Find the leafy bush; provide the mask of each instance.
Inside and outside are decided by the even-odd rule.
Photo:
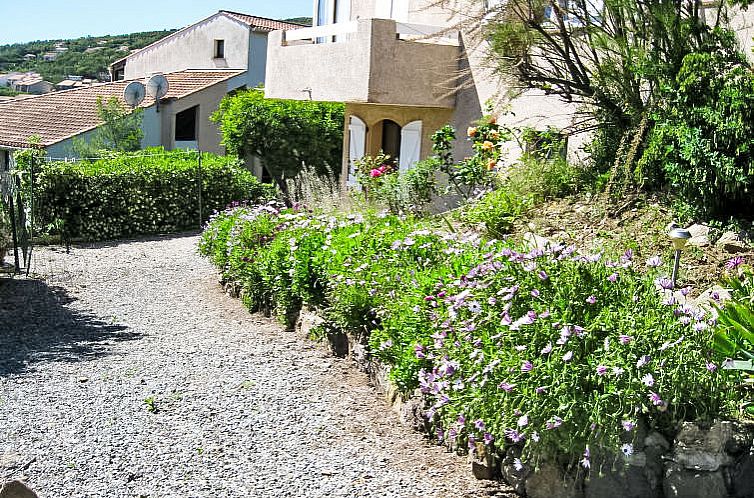
[[[336,176],[341,172],[344,111],[344,104],[336,103],[266,99],[262,90],[249,90],[225,97],[212,118],[219,126],[223,136],[223,143],[231,153],[241,156],[252,154],[258,156],[262,163],[283,193],[287,193],[286,179],[294,178],[302,169],[302,164],[312,167],[322,176],[335,172]]]
[[[134,154],[114,154],[109,158],[96,161],[75,163],[57,162],[46,164],[38,171],[34,188],[36,227],[63,224],[69,237],[102,240],[144,234],[173,232],[196,228],[199,222],[198,169],[196,153],[181,151],[166,152],[159,147]],[[203,212],[207,215],[215,210],[222,209],[233,201],[256,200],[273,195],[271,188],[258,182],[250,172],[240,167],[237,159],[202,154],[202,192]]]
[[[578,255],[571,246],[520,253],[505,242],[487,241],[438,230],[430,220],[361,214],[342,216],[321,215],[269,205],[228,210],[214,217],[203,235],[199,250],[221,268],[225,279],[240,284],[245,303],[252,309],[269,309],[288,319],[302,306],[316,306],[332,325],[369,341],[371,354],[390,366],[390,377],[405,393],[420,387],[429,408],[427,418],[435,426],[437,437],[460,444],[522,445],[524,460],[561,455],[581,456],[587,447],[629,452],[639,422],[670,433],[680,420],[711,419],[726,413],[731,393],[716,369],[721,358],[715,356],[709,318],[701,311],[658,292],[655,285],[670,286],[666,278],[655,278],[659,257],[648,260],[649,270],[634,262],[630,251],[614,261],[595,255]]]
[[[595,184],[597,178],[594,171],[579,165],[570,163],[566,158],[556,155],[549,159],[542,159],[526,154],[519,162],[511,166],[508,172],[506,188],[521,195],[530,195],[537,201],[548,199],[560,198],[591,189]]]
[[[498,189],[487,194],[477,201],[469,205],[463,214],[463,220],[473,223],[482,223],[488,236],[492,238],[499,239],[512,232],[515,221],[532,207],[532,198],[528,196],[524,197],[504,189]]]
[[[723,216],[749,214],[753,205],[750,193],[754,185],[752,162],[754,158],[754,77],[744,55],[737,51],[734,38],[721,38],[721,47],[716,51],[708,53],[693,53],[686,56],[678,73],[674,87],[665,94],[661,106],[654,116],[655,124],[649,132],[644,153],[639,162],[637,177],[650,185],[670,188],[706,216]]]
[[[430,203],[433,197],[437,193],[436,174],[441,165],[439,159],[432,157],[418,162],[406,171],[399,171],[390,161],[390,157],[382,153],[374,157],[366,156],[356,162],[357,177],[370,201],[375,201],[384,205],[394,214],[403,213],[419,213]]]

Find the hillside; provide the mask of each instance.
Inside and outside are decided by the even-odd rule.
[[[36,41],[6,45],[0,45],[0,71],[34,71],[40,73],[45,80],[56,83],[64,79],[69,75],[78,75],[91,78],[103,79],[107,74],[109,64],[116,60],[125,56],[132,50],[141,48],[173,32],[174,30],[144,32],[121,35],[90,36],[73,39]],[[44,61],[44,54],[56,53],[55,61]],[[29,53],[37,57],[29,62],[23,59]]]

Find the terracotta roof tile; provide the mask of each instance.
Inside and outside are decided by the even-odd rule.
[[[118,81],[79,88],[55,92],[27,98],[8,101],[0,101],[0,146],[13,147],[28,147],[30,136],[40,136],[42,146],[48,146],[97,127],[102,123],[97,115],[96,104],[98,98],[116,97],[125,105],[123,94],[125,87],[130,81]],[[189,70],[166,74],[169,84],[169,91],[164,99],[181,98],[243,73],[243,71],[213,70]],[[154,99],[147,96],[139,107],[148,107],[154,104]]]
[[[254,28],[265,31],[300,29],[305,26],[299,24],[282,21],[254,16],[225,10],[219,11],[229,16]]]

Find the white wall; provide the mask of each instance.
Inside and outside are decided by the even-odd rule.
[[[249,63],[249,40],[250,28],[222,15],[217,15],[157,42],[154,46],[146,48],[128,58],[125,68],[125,79],[139,79],[156,72],[168,73],[188,69],[216,69],[221,68],[246,69]],[[225,41],[225,59],[214,59],[215,42],[218,38]]]

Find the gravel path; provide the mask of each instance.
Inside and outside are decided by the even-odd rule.
[[[464,459],[450,454],[401,425],[380,396],[348,361],[330,357],[323,349],[282,330],[275,322],[247,313],[239,301],[224,296],[211,266],[195,254],[196,236],[187,236],[73,248],[71,254],[50,247],[37,250],[35,257],[38,280],[0,278],[0,481],[21,476],[43,497],[385,497],[455,497],[508,496],[497,485],[474,480]]]

